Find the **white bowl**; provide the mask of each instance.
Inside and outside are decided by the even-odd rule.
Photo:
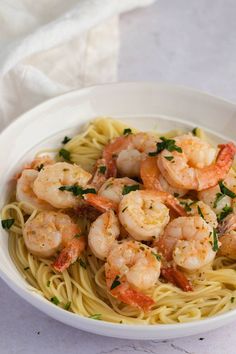
[[[210,136],[220,142],[226,140],[234,139],[236,127],[236,105],[215,97],[186,88],[154,83],[122,83],[88,88],[80,91],[74,91],[51,100],[26,113],[8,127],[0,136],[0,164],[1,168],[0,179],[0,208],[6,203],[9,193],[10,186],[9,181],[23,160],[29,160],[39,148],[57,146],[64,136],[79,130],[80,126],[89,120],[98,116],[110,116],[116,118],[123,119],[128,123],[144,130],[156,128],[162,131],[178,128],[184,128],[191,129],[196,126],[202,126],[207,128]],[[182,324],[149,326],[116,324],[85,318],[60,309],[30,289],[28,285],[18,272],[8,253],[8,246],[7,233],[0,229],[0,276],[13,290],[27,301],[48,315],[64,323],[89,332],[114,337],[133,339],[163,339],[180,337],[196,334],[222,326],[236,319],[236,310],[214,317],[205,320]]]

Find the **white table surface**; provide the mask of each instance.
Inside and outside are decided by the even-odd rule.
[[[146,80],[167,82],[189,86],[206,91],[236,101],[236,0],[158,0],[156,4],[148,8],[131,12],[122,16],[121,21],[121,50],[119,68],[119,80]],[[181,353],[190,354],[236,354],[236,338],[235,334],[236,322],[221,329],[200,335],[175,340],[159,341],[130,341],[102,337],[77,330],[64,325],[46,316],[20,298],[0,280],[0,354],[32,354],[51,353],[64,354],[82,353],[87,354],[110,354],[143,353],[176,354]]]

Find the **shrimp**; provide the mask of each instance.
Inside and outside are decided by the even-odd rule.
[[[168,192],[168,193],[173,195],[177,195],[180,197],[184,196],[188,191],[189,190],[179,188],[175,188],[170,185],[165,178],[161,174],[157,164],[157,158],[155,157],[146,157],[145,159],[141,161],[140,170],[140,175],[144,185],[145,189],[151,189],[155,190]]]
[[[93,207],[97,210],[103,212],[101,213],[111,210],[117,211],[118,207],[118,203],[115,202],[105,197],[96,194],[90,193],[88,193],[84,195],[84,199],[88,205],[92,206]]]
[[[218,253],[219,256],[225,256],[230,258],[234,260],[236,260],[236,214],[234,213],[229,215],[224,219],[224,220],[219,226],[218,230],[220,234],[220,241],[221,245],[219,250]]]
[[[185,203],[185,206],[187,214],[191,216],[198,215],[199,215],[209,224],[213,227],[216,228],[218,224],[216,213],[211,209],[211,207],[202,201],[195,201],[187,200],[183,200],[179,202],[182,203],[180,204]]]
[[[119,137],[115,139],[110,143],[106,145],[103,151],[103,158],[105,159],[108,169],[110,177],[115,177],[117,173],[117,168],[120,176],[134,177],[138,177],[140,173],[140,163],[143,157],[150,151],[154,150],[156,146],[156,137],[149,133],[138,133],[136,134],[131,134]]]
[[[73,186],[77,185],[83,187],[87,186],[87,184],[91,178],[91,174],[84,170],[80,167],[74,164],[74,165],[64,162],[59,162],[52,165],[48,165],[43,168],[39,173],[33,184],[33,190],[37,197],[49,203],[56,208],[62,208],[60,209],[76,207],[78,204],[78,198],[69,191],[65,190],[60,190],[59,188],[67,186]]]
[[[236,198],[231,198],[230,196],[222,194],[220,188],[219,184],[216,185],[216,186],[206,189],[202,191],[198,192],[198,198],[205,202],[208,205],[218,214],[227,206],[232,207],[234,212],[236,212]],[[223,182],[224,185],[234,193],[236,194],[236,175],[235,170],[231,169],[226,177]]]
[[[53,264],[54,268],[59,271],[62,271],[75,261],[85,248],[85,240],[82,236],[78,238],[80,231],[78,225],[74,223],[68,215],[59,212],[49,211],[42,211],[33,218],[28,220],[25,224],[23,230],[23,236],[26,247],[34,255],[39,257],[48,258],[56,254],[57,250],[62,250],[58,257]]]
[[[101,260],[105,260],[115,240],[116,240],[120,233],[119,227],[119,223],[118,219],[112,210],[110,210],[100,215],[91,225],[88,236],[88,243],[91,250],[94,255]]]
[[[42,156],[37,156],[32,162],[25,165],[24,166],[22,171],[18,173],[14,176],[14,180],[18,180],[21,176],[23,171],[28,169],[33,170],[35,170],[40,171],[44,166],[53,164],[56,162],[50,157],[52,156],[46,155],[40,155]]]
[[[209,224],[200,216],[189,216],[187,217],[179,217],[171,221],[166,228],[164,233],[156,243],[155,245],[160,253],[161,252],[167,261],[174,260],[175,264],[189,271],[197,270],[210,263],[214,259],[216,252],[212,250],[214,239],[214,232],[213,227]]]
[[[124,188],[127,186],[137,186],[139,190],[139,183],[127,177],[119,178],[115,178],[111,177],[102,185],[98,192],[98,195],[102,196],[116,203],[120,202],[123,196]]]
[[[136,241],[125,241],[119,244],[114,243],[108,255],[105,266],[106,280],[108,289],[112,296],[125,303],[139,308],[145,311],[148,311],[154,303],[153,299],[146,295],[144,291],[149,289],[156,285],[157,282],[160,275],[160,270],[161,264],[155,252],[155,250]]]
[[[177,210],[179,215],[185,215],[185,211],[183,209],[178,203],[177,199],[165,192],[151,191],[146,190],[142,191],[134,191],[124,196],[119,205],[119,220],[129,234],[135,239],[139,241],[147,241],[160,236],[170,219],[168,207],[165,204]]]
[[[219,145],[220,150],[214,163],[206,164],[212,160],[213,155],[210,151],[208,154],[208,148],[201,150],[201,146],[192,144],[190,148],[187,148],[188,144],[183,140],[177,137],[176,142],[181,149],[182,147],[182,152],[174,151],[170,152],[165,149],[158,155],[158,166],[162,174],[166,179],[170,185],[176,188],[181,188],[200,191],[214,186],[227,175],[232,165],[236,149],[235,145],[231,143]],[[202,157],[205,153],[206,158],[197,160],[198,153]],[[188,138],[187,142],[189,142]]]
[[[22,204],[22,208],[26,214],[31,214],[32,210],[32,206],[33,207],[40,210],[52,210],[53,208],[51,205],[37,197],[33,190],[34,181],[38,176],[39,172],[37,170],[31,169],[27,169],[23,170],[20,177],[17,181],[16,190],[16,200],[20,202],[24,202]]]

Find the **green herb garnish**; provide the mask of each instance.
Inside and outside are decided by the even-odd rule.
[[[59,156],[64,158],[64,160],[69,161],[70,161],[70,152],[67,150],[62,148],[62,149],[59,150]]]
[[[117,275],[114,280],[111,286],[110,290],[112,290],[121,284],[121,282],[119,280],[119,276]]]
[[[158,254],[154,252],[151,252],[154,257],[159,261],[161,260],[161,256]]]
[[[89,318],[97,320],[101,320],[101,316],[103,315],[100,314],[96,314],[89,316]]]
[[[64,308],[65,310],[69,310],[70,306],[71,306],[71,302],[70,301],[68,302],[64,305]]]
[[[217,193],[216,196],[213,206],[215,209],[217,206],[217,205],[220,201],[221,200],[225,197],[225,194],[219,193]]]
[[[59,299],[55,296],[54,295],[51,299],[51,302],[55,304],[56,305],[58,305],[60,303]]]
[[[175,158],[172,156],[164,156],[165,159],[169,161],[171,161]]]
[[[233,212],[233,211],[232,207],[231,207],[227,205],[222,209],[222,210],[220,214],[217,215],[217,219],[219,223],[220,222],[231,213]]]
[[[27,267],[24,268],[25,271],[29,270],[31,268],[27,266]]]
[[[3,229],[10,229],[13,224],[14,224],[15,220],[16,219],[10,218],[12,219],[7,219],[1,220],[1,222]]]
[[[198,214],[205,220],[204,216],[200,207],[198,206],[197,205]]]
[[[123,210],[122,208],[122,213],[126,211],[124,210],[127,210],[128,206],[126,206]]]
[[[85,269],[87,268],[87,266],[85,262],[84,262],[80,257],[78,261],[80,265],[80,266]]]
[[[100,166],[99,169],[99,173],[104,174],[105,174],[107,168],[105,167],[107,166]]]
[[[192,131],[192,133],[195,137],[197,134],[197,132],[198,128],[196,126]]]
[[[182,149],[176,145],[175,144],[175,140],[173,139],[168,139],[164,137],[160,137],[160,138],[162,141],[157,143],[156,146],[157,146],[157,150],[149,153],[149,156],[155,156],[161,152],[162,151],[166,149],[171,152],[174,151],[178,151],[176,152],[182,153]]]
[[[125,185],[123,188],[122,193],[122,195],[125,195],[131,192],[131,191],[135,191],[140,189],[140,187],[138,183],[137,185],[133,185],[129,186]]]
[[[62,142],[60,143],[65,144],[67,143],[72,139],[70,138],[66,136],[65,136]]]
[[[219,184],[220,189],[222,194],[226,195],[232,198],[236,198],[236,194],[232,191],[227,188],[223,183],[224,182],[220,181]]]
[[[44,165],[44,164],[41,163],[38,167],[37,165],[37,171],[39,171],[39,172],[43,169]]]
[[[123,132],[123,135],[127,135],[132,134],[132,130],[129,128],[125,128]]]
[[[191,212],[192,211],[191,207],[195,202],[194,201],[188,204],[188,203],[184,201],[180,201],[180,204],[183,205],[186,212]]]
[[[235,297],[231,297],[230,301],[232,302],[230,303],[234,303]]]
[[[179,193],[176,193],[175,191],[174,196],[176,198],[180,197],[179,196]]]
[[[218,236],[215,228],[213,228],[213,248],[212,246],[213,251],[216,251],[214,252],[218,251],[219,247],[218,242]]]
[[[74,237],[79,238],[83,236],[83,233],[78,233],[74,235]]]
[[[48,288],[50,285],[50,280],[48,280],[47,285]]]
[[[68,191],[72,193],[74,194],[72,195],[79,196],[83,196],[81,195],[86,194],[91,193],[96,194],[96,190],[94,188],[90,188],[84,189],[81,187],[77,185],[73,185],[71,186],[65,186],[59,187],[59,190],[64,191]]]

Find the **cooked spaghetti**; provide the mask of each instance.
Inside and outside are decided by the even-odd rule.
[[[3,207],[1,214],[3,227],[9,231],[9,253],[18,270],[30,285],[43,296],[57,306],[85,317],[89,317],[93,319],[125,324],[168,324],[188,322],[214,316],[235,308],[236,304],[236,248],[229,251],[223,241],[226,234],[233,238],[236,231],[226,223],[228,219],[234,217],[234,207],[235,197],[232,185],[227,180],[227,176],[220,179],[227,181],[218,185],[214,184],[208,188],[209,195],[199,188],[199,193],[189,191],[188,186],[178,185],[170,171],[171,160],[178,159],[182,152],[178,151],[180,144],[184,150],[184,145],[177,139],[162,139],[160,144],[165,143],[165,150],[157,151],[149,150],[149,155],[155,158],[165,151],[168,165],[161,166],[161,178],[165,177],[165,170],[168,174],[168,182],[173,181],[174,186],[169,185],[168,193],[172,194],[184,208],[187,214],[181,217],[194,218],[194,202],[198,214],[197,218],[202,217],[205,227],[211,228],[208,216],[204,214],[204,207],[200,204],[196,204],[199,198],[211,206],[212,211],[219,217],[217,222],[214,218],[212,230],[214,234],[216,226],[220,236],[219,243],[216,235],[208,242],[211,248],[215,246],[213,258],[198,268],[189,269],[177,252],[184,251],[181,243],[169,261],[166,255],[170,250],[163,249],[166,241],[163,237],[170,237],[171,225],[178,217],[174,214],[167,221],[159,235],[142,237],[142,232],[139,241],[136,237],[135,246],[140,242],[141,248],[155,250],[160,267],[166,267],[167,271],[174,268],[191,285],[191,289],[184,287],[182,282],[174,279],[172,272],[165,278],[165,271],[158,276],[154,285],[141,291],[144,297],[152,299],[152,306],[147,309],[124,302],[111,288],[119,289],[125,275],[115,277],[111,285],[106,279],[107,255],[102,259],[96,256],[92,249],[96,246],[96,242],[82,252],[75,262],[61,272],[55,269],[55,260],[58,256],[59,248],[50,258],[41,258],[40,254],[35,255],[27,248],[23,234],[27,224],[34,220],[40,213],[40,209],[27,201],[20,201],[19,195],[16,202],[15,191],[11,197],[11,202]],[[121,122],[106,118],[102,118],[91,122],[85,131],[71,139],[65,137],[63,147],[57,152],[57,160],[76,163],[89,172],[93,172],[98,159],[102,157],[105,146],[125,132],[125,136],[135,135],[138,131],[125,125]],[[90,213],[94,214],[93,205],[88,207],[86,203],[86,194],[82,197],[77,194],[74,198],[78,201],[79,207],[68,208],[51,206],[48,199],[44,200],[42,210],[46,211],[49,204],[52,213],[58,211],[69,215],[85,238],[91,230],[91,224],[101,215],[100,211],[91,218]],[[134,179],[135,186],[139,185],[145,195],[150,175],[141,180],[139,176],[127,176]],[[117,247],[121,247],[123,242],[131,242],[133,230],[129,232],[127,228],[117,242]],[[123,200],[119,203],[125,203],[125,196],[129,207],[136,192],[131,183],[131,192],[123,195]],[[43,163],[27,166],[29,168],[42,171],[46,168]],[[193,167],[197,155],[189,149],[185,154],[193,154],[191,162]],[[61,188],[60,193],[72,194],[67,185],[65,189]],[[108,183],[104,172],[103,165],[98,165],[105,179],[102,183]],[[82,188],[93,189],[92,181],[88,182]],[[202,137],[202,130],[194,130],[195,136]],[[213,199],[208,202],[214,188],[218,188]],[[118,164],[117,152],[113,162]],[[166,182],[162,182],[162,188],[166,189]],[[157,142],[158,136],[155,132],[154,136]],[[165,236],[166,228],[170,234]],[[222,253],[220,242],[222,236]],[[126,224],[120,221],[125,229]],[[220,207],[224,200],[228,201]],[[171,132],[171,136],[178,135]],[[229,173],[234,174],[232,168]],[[223,252],[225,247],[228,252]],[[128,206],[124,206],[121,212]]]

